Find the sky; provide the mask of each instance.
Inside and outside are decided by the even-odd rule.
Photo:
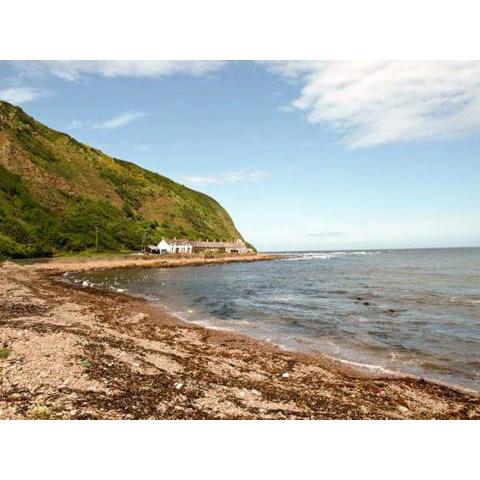
[[[244,237],[262,251],[453,247],[480,245],[480,62],[339,62],[299,61],[253,62],[189,61],[57,61],[1,62],[0,67],[0,98],[18,105],[38,120],[55,129],[64,132],[115,157],[128,160],[214,197],[226,208]]]

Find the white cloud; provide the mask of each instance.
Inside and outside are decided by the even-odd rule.
[[[68,130],[78,130],[87,127],[89,124],[89,122],[78,120],[73,120],[65,126],[65,129]]]
[[[179,180],[184,183],[194,185],[226,184],[244,182],[248,182],[257,181],[265,177],[265,172],[257,170],[255,171],[242,171],[228,172],[217,175],[197,176],[189,176],[181,177]]]
[[[22,86],[12,87],[0,90],[0,99],[7,101],[14,104],[20,104],[33,101],[43,96],[45,92],[42,92],[35,88]]]
[[[92,75],[111,78],[116,77],[155,78],[176,74],[182,74],[196,76],[200,76],[214,72],[222,68],[226,63],[222,61],[203,61],[199,60],[185,61],[117,61],[113,60],[97,61],[65,61],[51,61],[17,62],[16,65],[25,72],[33,74],[49,73],[68,81],[77,81],[83,77]]]
[[[266,63],[268,69],[301,86],[300,94],[284,111],[292,107],[306,113],[309,122],[330,127],[341,142],[353,148],[425,139],[448,138],[480,132],[480,62],[339,62],[286,61]]]
[[[141,112],[126,112],[111,118],[95,124],[94,123],[93,128],[98,129],[114,130],[125,126],[145,116],[145,114]]]
[[[144,117],[146,115],[142,112],[124,112],[113,117],[99,122],[95,122],[87,120],[73,120],[68,124],[65,127],[66,130],[76,130],[89,128],[103,130],[112,130],[120,128],[125,126],[131,123]]]

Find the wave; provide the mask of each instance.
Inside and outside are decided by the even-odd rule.
[[[115,285],[111,285],[108,281],[100,282],[99,281],[95,282],[90,280],[85,280],[82,278],[74,278],[72,279],[70,275],[62,274],[66,277],[65,282],[78,285],[84,288],[94,288],[99,289],[106,290],[118,293],[125,293],[129,291],[125,288],[118,288],[117,285],[120,285],[115,280]]]
[[[452,303],[460,305],[475,305],[480,304],[480,298],[477,297],[479,296],[470,296],[466,295],[468,296],[453,296],[448,299]]]
[[[328,260],[341,257],[355,256],[372,255],[377,255],[381,253],[380,251],[339,251],[337,252],[306,252],[302,253],[294,254],[290,257],[285,259],[287,261],[312,260]]]

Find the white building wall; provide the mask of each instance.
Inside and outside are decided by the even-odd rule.
[[[171,253],[173,252],[173,248],[172,244],[171,244],[164,239],[162,239],[157,246],[158,250],[159,248],[159,253]]]
[[[193,252],[193,247],[191,243],[178,243],[175,241],[169,241],[162,239],[157,246],[158,252],[162,254],[170,253],[185,254],[189,254]]]

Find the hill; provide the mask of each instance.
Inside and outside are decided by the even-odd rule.
[[[49,128],[28,115],[22,109],[0,100],[0,257],[22,257],[47,256],[64,252],[80,252],[94,249],[97,227],[99,251],[114,252],[139,250],[143,242],[156,242],[163,236],[167,238],[214,239],[232,239],[242,238],[225,209],[218,202],[206,195],[188,188],[158,174],[149,171],[129,162],[113,158],[96,149],[81,143],[68,135]]]

